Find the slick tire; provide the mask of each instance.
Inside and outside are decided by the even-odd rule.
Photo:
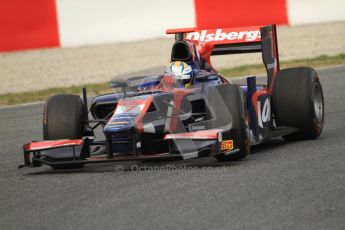
[[[83,135],[83,124],[84,112],[83,103],[81,99],[78,95],[57,95],[50,97],[45,105],[43,116],[43,130],[44,140],[72,139],[81,139]],[[74,165],[68,165],[51,166],[55,169],[75,168],[79,168],[83,167],[83,164],[78,164]]]
[[[294,133],[282,137],[286,140],[293,140],[314,139],[320,136],[324,125],[324,100],[322,88],[317,73],[314,69],[306,67],[299,67],[297,68],[290,68],[279,71],[276,81],[274,84],[272,99],[272,106],[277,126],[285,126],[294,127],[299,130]]]
[[[45,140],[70,139],[78,139],[82,138],[83,126],[83,103],[80,97],[76,95],[56,95],[49,98],[45,106],[43,118],[43,131]]]
[[[244,158],[249,154],[250,150],[249,130],[248,121],[248,115],[246,103],[244,95],[241,88],[239,86],[230,84],[231,85],[222,85],[216,88],[223,98],[223,100],[227,105],[229,111],[230,111],[232,118],[232,128],[236,130],[237,134],[234,142],[236,142],[235,146],[238,146],[240,151],[226,155],[222,153],[215,156],[216,159],[221,162],[238,160]],[[216,98],[211,94],[209,98]],[[213,104],[219,104],[219,102],[214,101]]]

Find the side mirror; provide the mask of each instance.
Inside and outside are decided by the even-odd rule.
[[[128,87],[127,82],[115,81],[111,81],[110,83],[110,87],[113,88],[121,88],[123,93],[125,97],[127,96],[126,89]]]
[[[111,81],[110,83],[110,87],[113,88],[123,88],[128,87],[127,82],[115,81]]]

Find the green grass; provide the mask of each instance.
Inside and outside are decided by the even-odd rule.
[[[87,84],[83,85],[67,87],[63,87],[51,88],[43,90],[34,91],[18,93],[12,93],[4,94],[0,95],[0,106],[20,104],[25,104],[25,103],[45,101],[49,97],[53,95],[60,94],[81,94],[83,86],[88,89],[88,95],[96,95],[104,93],[109,93],[113,91],[109,86],[108,82],[105,83]]]
[[[330,56],[324,55],[313,58],[307,59],[302,59],[287,61],[283,61],[279,64],[281,69],[301,66],[314,67],[312,68],[331,66],[337,65],[341,65],[345,64],[345,54],[341,54],[336,56]],[[254,64],[252,65],[243,65],[236,67],[228,69],[221,69],[219,73],[226,77],[245,76],[256,76],[261,75],[266,73],[266,71],[263,64]]]
[[[0,106],[20,104],[28,103],[33,102],[45,101],[48,97],[57,94],[81,94],[83,87],[86,87],[89,95],[95,95],[112,92],[112,89],[109,88],[109,82],[102,82],[104,83],[89,84],[67,87],[51,88],[43,90],[34,91],[18,93],[12,93],[4,94],[0,95]],[[323,55],[315,58],[307,59],[303,59],[288,61],[284,61],[280,63],[281,69],[285,68],[301,66],[307,66],[316,68],[321,67],[339,65],[345,64],[345,54],[341,54],[336,56],[329,56]],[[220,72],[223,76],[229,77],[242,76],[256,76],[261,75],[265,73],[265,69],[263,64],[255,64],[253,65],[244,65],[228,69],[221,69]]]

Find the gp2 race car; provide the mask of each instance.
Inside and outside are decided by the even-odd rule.
[[[316,70],[306,67],[291,68],[280,70],[279,63],[276,29],[275,25],[261,27],[227,28],[211,30],[183,29],[166,30],[168,34],[175,34],[175,42],[172,47],[171,62],[182,68],[188,65],[193,69],[189,82],[181,87],[176,80],[176,76],[168,71],[161,75],[131,78],[125,81],[115,81],[110,84],[115,88],[121,88],[121,92],[96,96],[88,109],[86,89],[83,89],[83,100],[77,95],[58,95],[50,97],[44,107],[43,122],[44,141],[27,143],[23,146],[24,156],[24,166],[36,167],[44,164],[56,168],[76,168],[92,163],[131,161],[188,159],[198,157],[213,156],[219,161],[226,161],[242,159],[248,155],[252,145],[256,145],[276,137],[282,137],[287,140],[314,139],[321,134],[324,123],[324,102],[322,89]],[[257,84],[255,76],[247,78],[247,85],[235,85],[219,74],[211,65],[210,56],[252,52],[261,52],[263,61],[267,71],[267,84]],[[96,141],[94,130],[100,126],[105,137]],[[89,119],[90,113],[93,119]]]

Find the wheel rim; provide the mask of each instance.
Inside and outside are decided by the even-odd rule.
[[[315,84],[314,95],[314,108],[316,117],[319,122],[322,122],[323,118],[323,99],[321,87],[319,84]]]

